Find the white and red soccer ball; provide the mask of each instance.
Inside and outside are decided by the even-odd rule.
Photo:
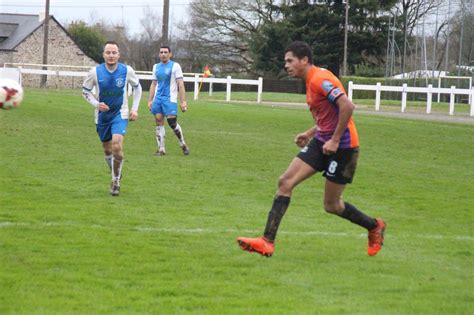
[[[17,107],[20,105],[23,99],[23,89],[19,82],[11,79],[0,79],[0,109],[9,109]]]

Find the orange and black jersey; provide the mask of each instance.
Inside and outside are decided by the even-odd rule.
[[[334,74],[326,69],[317,67],[313,65],[309,71],[306,78],[306,95],[307,103],[317,126],[317,131],[314,137],[321,141],[326,142],[331,138],[336,129],[339,119],[339,108],[336,103],[337,98],[346,93],[344,87]],[[359,146],[359,141],[357,132],[354,121],[351,117],[345,130],[340,140],[339,148],[354,148]]]

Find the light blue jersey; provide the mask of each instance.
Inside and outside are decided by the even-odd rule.
[[[127,89],[127,84],[130,83],[132,87],[136,88],[139,84],[139,80],[131,67],[121,63],[119,63],[115,71],[111,72],[107,69],[105,64],[101,64],[95,67],[88,75],[83,84],[83,89],[91,92],[94,88],[99,102],[103,102],[109,106],[110,110],[105,112],[100,112],[96,111],[96,123],[99,124],[112,122],[116,116],[120,116],[123,119],[128,119],[129,110],[128,106]]]
[[[152,105],[151,112],[153,115],[160,114],[167,116],[176,116],[178,112],[177,110],[178,88],[177,80],[183,80],[183,74],[180,65],[171,60],[166,63],[158,63],[153,66],[153,78],[157,83],[154,97]]]
[[[128,84],[139,91],[134,94],[134,102],[132,110],[137,111],[141,94],[141,90],[138,79],[134,71],[131,67],[118,62],[116,69],[112,72],[107,69],[105,64],[101,64],[97,66],[90,71],[83,84],[83,90],[95,94],[94,99],[90,103],[96,107],[95,114],[95,119],[97,131],[102,142],[110,141],[113,134],[118,134],[125,135],[128,124],[129,113],[127,89]],[[109,106],[109,111],[99,112],[96,105],[92,103],[102,102]]]
[[[165,100],[176,103],[178,95],[178,89],[177,80],[183,79],[183,75],[181,67],[179,64],[171,60],[165,64],[161,63],[161,62],[153,66],[153,79],[157,81],[157,85],[155,93],[155,99],[160,98],[161,100]]]

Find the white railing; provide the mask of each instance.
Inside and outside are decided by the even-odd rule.
[[[35,67],[44,68],[42,67],[51,68],[63,68],[90,70],[93,66],[89,65],[82,66],[66,65],[56,65],[48,64],[42,65],[44,64],[26,63],[4,63],[4,68],[9,68],[13,67],[14,68]]]
[[[402,93],[401,106],[401,112],[405,112],[407,104],[407,93],[423,93],[427,95],[426,108],[426,113],[431,114],[433,94],[439,93],[440,94],[450,94],[449,111],[449,115],[454,115],[455,99],[455,95],[467,95],[469,99],[470,109],[470,116],[474,116],[474,86],[469,89],[460,89],[453,86],[449,88],[434,88],[431,84],[426,87],[408,87],[406,83],[401,86],[384,86],[379,83],[372,85],[354,84],[351,80],[348,85],[348,98],[352,100],[353,91],[357,90],[370,91],[375,91],[375,110],[378,111],[380,110],[381,91],[392,92],[398,92]]]
[[[232,79],[230,75],[225,78],[215,78],[211,77],[203,78],[201,74],[190,74],[184,73],[184,82],[194,82],[194,100],[198,100],[200,85],[204,83],[209,83],[209,95],[212,95],[213,88],[213,84],[216,83],[226,84],[226,101],[231,101],[231,97],[232,85],[240,84],[241,85],[253,85],[257,86],[257,103],[261,103],[263,88],[263,78],[260,77],[258,80],[240,79]],[[16,67],[20,72],[22,74],[46,75],[59,77],[63,76],[70,77],[86,77],[89,71],[59,70],[48,70],[28,68],[24,68],[23,66],[29,66],[57,68],[86,69],[91,69],[91,66],[71,66],[53,65],[25,64],[10,64],[5,64],[5,67],[10,66]],[[151,71],[136,71],[138,78],[142,80],[152,80],[153,78]]]
[[[203,83],[209,83],[209,95],[212,95],[213,89],[213,84],[216,83],[226,84],[226,101],[231,101],[231,88],[233,84],[250,85],[255,85],[258,87],[257,94],[257,103],[261,103],[261,98],[263,90],[263,78],[260,77],[258,80],[240,79],[232,79],[230,75],[225,78],[215,78],[209,77],[203,79],[202,74],[194,74],[194,77],[188,77],[186,76],[183,78],[184,82],[194,82],[194,100],[198,100],[199,90],[199,86]],[[153,78],[152,74],[136,74],[141,79],[148,80],[152,80]]]

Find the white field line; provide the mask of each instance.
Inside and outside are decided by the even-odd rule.
[[[238,132],[220,131],[216,131],[208,130],[210,131],[202,130],[196,130],[192,132],[194,133],[209,134],[223,134],[230,135],[243,136],[241,135],[250,136],[261,135],[260,133],[252,132]]]
[[[97,224],[88,225],[80,224],[73,222],[60,223],[54,222],[20,222],[0,221],[0,229],[17,228],[27,227],[30,228],[65,227],[110,230],[122,230],[135,231],[149,233],[191,234],[223,234],[230,233],[238,235],[242,234],[255,235],[260,235],[262,231],[258,230],[226,229],[191,228],[163,228],[147,226],[109,226]],[[474,241],[474,237],[467,235],[459,235],[449,236],[438,234],[406,234],[399,235],[388,234],[391,239],[415,239],[444,240],[467,241],[471,242]],[[308,237],[313,236],[318,236],[338,238],[345,237],[351,237],[366,238],[368,233],[325,232],[327,231],[288,231],[280,230],[279,234],[295,235]]]

